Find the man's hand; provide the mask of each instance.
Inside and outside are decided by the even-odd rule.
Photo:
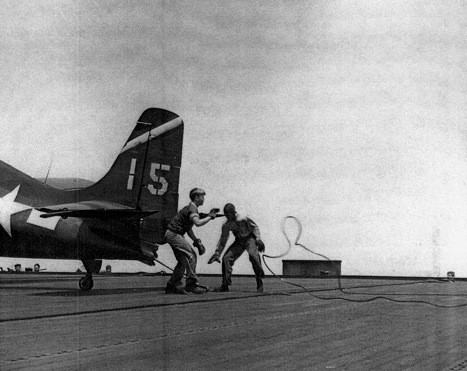
[[[265,250],[265,246],[263,242],[261,241],[263,240],[256,240],[256,244],[259,252],[264,252]]]
[[[222,262],[220,261],[220,257],[219,253],[215,252],[211,257],[208,262],[208,264],[212,264],[215,261],[219,262],[218,263]]]
[[[205,217],[210,217],[211,220],[214,219],[219,216],[225,216],[222,214],[218,214],[220,210],[219,208],[214,208],[210,210],[209,214],[203,213],[199,213],[199,217],[202,219],[207,218]]]
[[[209,215],[211,219],[215,219],[217,215],[217,214],[220,210],[217,208],[213,208],[212,210],[211,208]]]
[[[196,239],[198,240],[194,241],[193,245],[198,248],[199,254],[200,256],[204,254],[206,250],[204,246],[201,241],[201,239]]]

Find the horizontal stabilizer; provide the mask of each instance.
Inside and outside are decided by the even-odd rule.
[[[44,207],[36,210],[46,213],[41,215],[42,218],[49,218],[58,216],[66,219],[68,217],[88,218],[105,219],[140,219],[159,212],[161,211],[156,210],[152,210],[144,211],[136,209],[73,209],[75,210],[61,209],[56,210],[45,208]]]

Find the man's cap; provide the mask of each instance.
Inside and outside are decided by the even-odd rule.
[[[227,203],[224,207],[224,214],[231,212],[235,212],[236,210],[235,211],[235,206],[231,203]]]

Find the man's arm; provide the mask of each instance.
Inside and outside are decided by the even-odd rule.
[[[211,257],[208,262],[209,265],[215,261],[220,262],[220,255],[221,255],[226,243],[228,239],[230,230],[226,222],[222,227],[221,236],[217,245],[217,248],[215,252]]]
[[[199,255],[203,255],[204,254],[206,250],[200,239],[196,237],[191,227],[187,232],[188,236],[193,240],[193,245],[198,248],[199,254]]]
[[[197,238],[194,233],[191,227],[187,232],[188,236],[194,241],[192,242],[196,242],[197,240]]]
[[[247,218],[247,222],[250,230],[255,239],[257,247],[259,252],[264,252],[265,250],[265,246],[262,240],[261,239],[259,228],[254,221],[253,221],[249,218]]]
[[[217,245],[216,253],[218,253],[218,255],[221,255],[227,242],[229,235],[230,230],[226,222],[222,227],[221,234],[220,238]]]
[[[247,221],[249,229],[253,236],[254,236],[255,240],[261,240],[260,232],[259,228],[254,221],[249,218],[247,218]]]
[[[208,215],[206,217],[202,218],[200,216],[197,212],[192,214],[190,217],[193,223],[198,227],[200,227],[206,224],[211,220],[215,219],[217,214],[216,209],[212,209]]]

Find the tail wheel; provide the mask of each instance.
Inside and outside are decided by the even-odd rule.
[[[86,291],[90,291],[93,287],[93,281],[92,276],[88,275],[86,275],[79,280],[79,286],[81,290]]]

